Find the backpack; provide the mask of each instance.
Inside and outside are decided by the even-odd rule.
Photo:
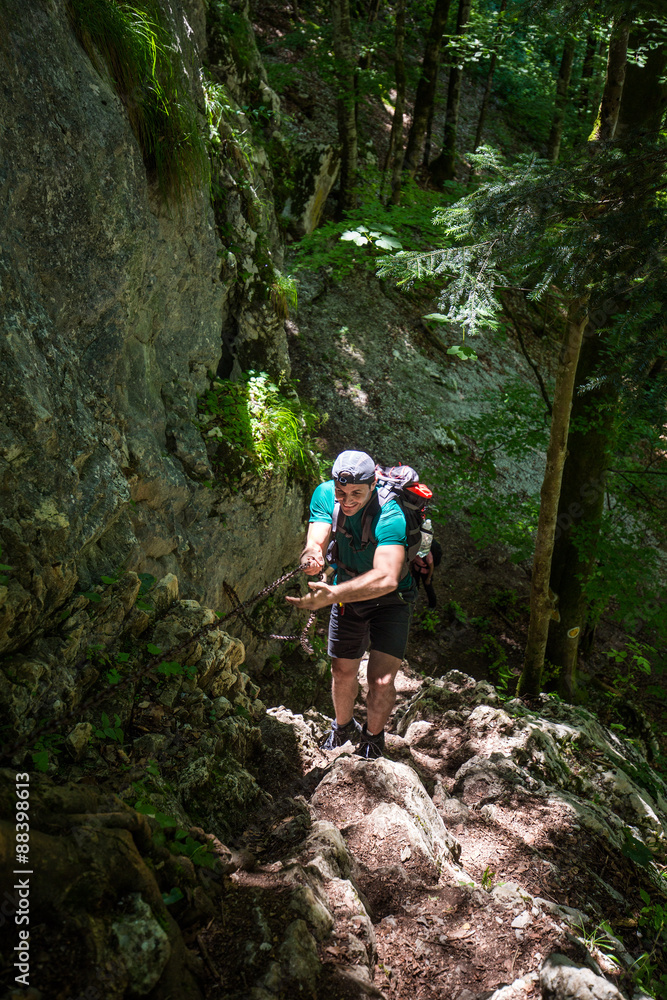
[[[432,499],[433,493],[426,485],[419,482],[419,474],[409,466],[384,467],[376,466],[377,486],[371,499],[364,509],[362,520],[362,533],[361,550],[376,542],[372,532],[372,523],[378,511],[389,499],[395,499],[405,517],[407,546],[405,565],[405,572],[417,554],[422,543],[422,535],[421,530],[428,503]],[[327,555],[328,560],[337,564],[349,575],[356,575],[354,571],[343,565],[337,558],[336,531],[341,532],[351,539],[351,534],[345,530],[345,515],[340,509],[340,504],[336,500],[332,518],[332,540]]]

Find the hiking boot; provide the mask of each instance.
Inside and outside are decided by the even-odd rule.
[[[338,726],[334,719],[331,731],[327,737],[321,745],[321,749],[326,750],[332,750],[340,747],[349,742],[358,743],[362,732],[361,724],[353,717],[345,726]]]
[[[354,751],[356,755],[368,760],[374,760],[384,756],[385,743],[384,728],[378,735],[368,735],[365,723],[361,732],[361,740],[356,750]]]

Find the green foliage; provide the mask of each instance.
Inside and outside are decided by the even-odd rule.
[[[162,661],[156,668],[158,673],[165,677],[180,676],[184,676],[188,679],[193,679],[196,675],[196,667],[192,664],[183,665],[177,661]]]
[[[606,655],[614,662],[615,666],[612,676],[612,682],[615,692],[623,697],[628,697],[637,691],[636,679],[639,674],[651,675],[651,664],[646,654],[656,654],[656,649],[631,637],[627,640],[625,649],[614,649],[606,651]]]
[[[6,585],[10,578],[6,575],[12,571],[12,567],[4,563],[0,563],[0,585]],[[0,543],[0,556],[2,553],[2,546]]]
[[[177,887],[172,887],[169,893],[163,893],[162,896],[163,901],[166,906],[171,905],[185,898],[183,892]]]
[[[483,889],[490,893],[495,888],[504,885],[504,882],[496,881],[497,872],[494,871],[487,865],[482,874],[481,884]]]
[[[425,607],[415,616],[415,623],[424,631],[431,634],[436,634],[441,628],[440,616],[437,610]]]
[[[439,464],[425,473],[425,478],[433,487],[438,497],[438,520],[465,515],[470,526],[471,537],[479,548],[498,543],[509,545],[514,561],[521,561],[531,555],[539,508],[539,498],[537,491],[498,489],[499,467],[508,459],[520,462],[533,450],[546,450],[547,430],[544,420],[544,404],[538,392],[517,379],[481,395],[487,411],[459,422],[456,429],[462,443],[455,451],[444,454]]]
[[[365,225],[359,225],[354,229],[350,230],[346,230],[339,236],[342,241],[351,241],[358,247],[367,245],[376,249],[385,250],[389,251],[402,249],[401,242],[392,235],[394,231],[391,227],[383,226],[378,230],[369,230]]]
[[[595,926],[591,931],[587,931],[582,918],[575,926],[578,932],[577,936],[584,946],[590,953],[594,953],[596,950],[605,954],[607,958],[613,965],[618,966],[618,962],[613,953],[618,946],[612,927],[608,922],[604,921]]]
[[[496,637],[486,630],[482,636],[481,644],[470,651],[477,652],[486,656],[488,660],[487,668],[489,675],[501,698],[507,698],[510,681],[514,679],[514,674],[508,663],[506,651]]]
[[[252,161],[255,145],[252,129],[253,124],[257,125],[271,119],[272,111],[267,108],[253,108],[249,105],[239,106],[227,92],[223,84],[214,81],[204,75],[202,81],[208,127],[208,141],[212,151],[232,158],[238,166],[246,168],[248,174],[252,175]],[[239,179],[243,187],[243,178]]]
[[[651,995],[662,1000],[667,994],[667,903],[652,898],[644,889],[640,889],[640,895],[644,905],[640,911],[638,923],[642,931],[642,941],[647,949],[635,962],[632,971],[639,985]],[[663,871],[663,879],[667,877]]]
[[[120,725],[120,717],[116,712],[113,723],[112,723],[109,717],[106,713],[102,713],[100,727],[93,729],[94,734],[99,740],[109,739],[122,744],[124,739],[123,731]]]
[[[154,175],[163,196],[176,201],[181,200],[207,176],[208,166],[206,151],[199,129],[196,109],[189,94],[184,69],[179,63],[180,46],[176,44],[155,0],[134,0],[133,4],[121,0],[69,0],[70,13],[77,36],[99,73],[104,73],[101,57],[115,89],[126,108],[132,128],[139,144],[149,176]]]
[[[555,166],[530,154],[522,154],[510,165],[498,151],[484,146],[470,159],[491,178],[450,207],[444,207],[435,214],[434,221],[441,229],[445,246],[425,251],[406,251],[382,260],[377,273],[407,287],[425,279],[437,279],[442,287],[437,308],[453,323],[458,323],[465,334],[497,326],[501,306],[497,291],[509,283],[531,288],[531,297],[538,300],[556,285],[564,295],[577,295],[586,287],[595,286],[600,294],[613,291],[617,299],[642,284],[659,265],[656,249],[667,236],[667,219],[654,194],[654,174],[667,160],[667,137],[659,136],[651,141],[653,172],[640,169],[648,150],[620,149],[600,150],[594,161],[584,154],[564,165]],[[622,196],[632,175],[637,179],[630,196]],[[600,202],[605,199],[608,209],[600,212]]]
[[[405,181],[401,206],[383,206],[380,195],[381,177],[377,171],[369,170],[362,175],[360,195],[361,207],[354,212],[346,212],[343,222],[327,222],[299,242],[294,255],[294,271],[307,270],[331,269],[335,278],[341,278],[360,267],[374,272],[379,258],[396,249],[395,244],[412,249],[440,244],[440,234],[433,222],[433,209],[442,204],[443,194],[420,189],[414,181]],[[462,193],[462,186],[453,184],[447,188],[444,198],[452,201]]]
[[[31,752],[31,758],[37,771],[44,772],[48,771],[51,755],[57,755],[61,753],[60,747],[65,738],[60,734],[47,734],[38,738]]]
[[[631,518],[626,510],[616,508],[604,513],[601,531],[597,546],[597,562],[585,586],[585,592],[590,605],[590,618],[595,623],[606,609],[629,633],[646,626],[659,637],[667,636],[667,622],[664,615],[664,590],[660,582],[659,556],[644,526]],[[588,553],[595,542],[593,538],[578,529],[576,539],[579,552]]]
[[[141,798],[134,803],[134,809],[138,812],[151,817],[160,825],[160,830],[153,834],[153,839],[157,846],[166,846],[172,854],[186,856],[196,865],[208,868],[214,868],[216,861],[216,857],[209,844],[202,844],[193,838],[187,831],[180,828],[177,819],[156,809],[151,801]],[[134,783],[138,790],[144,791],[142,783]],[[175,897],[171,902],[177,901]]]
[[[210,869],[215,867],[217,858],[209,844],[202,844],[196,840],[184,830],[178,829],[175,834],[175,839],[167,844],[172,854],[187,856],[195,865]]]
[[[267,474],[275,471],[294,472],[311,477],[319,474],[319,458],[309,438],[324,420],[301,401],[296,392],[287,382],[276,385],[266,373],[250,371],[239,381],[213,379],[209,391],[200,398],[199,426],[211,444],[216,446],[214,462],[226,482],[234,484],[245,473]]]
[[[278,270],[274,268],[274,278],[271,286],[270,295],[276,314],[281,318],[286,319],[289,315],[291,311],[296,313],[298,297],[297,283],[292,276],[281,274]]]
[[[652,863],[653,857],[650,850],[640,841],[636,839],[629,828],[623,828],[624,843],[621,848],[622,853],[631,860],[641,867],[646,867]]]

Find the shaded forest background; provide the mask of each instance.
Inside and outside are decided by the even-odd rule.
[[[541,402],[508,398],[506,424],[500,411],[477,424],[475,446],[427,471],[444,484],[441,515],[467,512],[478,540],[504,539],[525,557],[539,514],[524,498],[493,496],[493,452],[507,449],[517,458],[544,442],[544,422],[551,423],[551,442],[540,508],[528,639],[520,691],[538,693],[546,657],[551,680],[566,698],[578,698],[577,660],[592,656],[600,620],[619,623],[619,648],[606,661],[612,686],[647,691],[649,701],[663,698],[665,489],[664,468],[665,347],[663,322],[665,29],[655,5],[548,6],[537,4],[472,4],[463,2],[422,5],[334,4],[331,12],[315,5],[287,8],[259,3],[252,12],[269,81],[282,98],[284,136],[338,142],[342,159],[340,178],[314,232],[304,237],[290,222],[288,158],[276,157],[276,203],[290,243],[289,266],[296,277],[306,269],[327,269],[336,282],[362,263],[406,289],[436,291],[438,310],[424,317],[432,332],[457,329],[463,341],[449,350],[465,365],[474,349],[473,335],[493,336],[510,327],[520,335],[526,303],[542,310],[539,334],[546,344],[562,345],[555,367],[533,365]]]

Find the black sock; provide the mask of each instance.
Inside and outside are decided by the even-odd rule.
[[[354,717],[352,717],[349,722],[343,725],[338,724],[334,719],[334,727],[339,731],[345,731],[349,729],[353,728]]]

